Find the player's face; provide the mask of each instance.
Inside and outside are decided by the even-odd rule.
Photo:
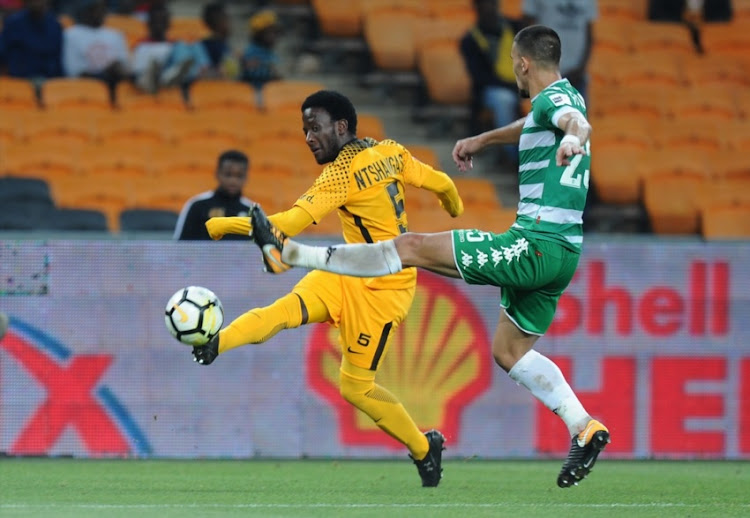
[[[528,61],[521,57],[519,54],[515,43],[513,43],[511,50],[511,55],[514,73],[516,78],[517,86],[519,90],[519,95],[523,98],[530,98],[528,82]]]
[[[220,165],[216,174],[220,189],[230,196],[237,196],[241,194],[247,178],[247,167],[244,163],[232,160],[224,160]]]
[[[340,143],[340,121],[332,121],[329,113],[325,109],[312,107],[305,110],[302,117],[306,142],[313,154],[318,164],[325,164],[335,160],[341,148]]]

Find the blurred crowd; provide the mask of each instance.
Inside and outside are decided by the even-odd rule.
[[[257,12],[247,21],[248,40],[242,49],[232,49],[231,26],[225,5],[219,1],[210,1],[203,5],[201,16],[204,32],[199,39],[191,40],[170,37],[172,17],[168,0],[0,0],[0,10],[3,16],[0,38],[0,74],[29,79],[39,86],[45,79],[57,77],[89,77],[103,80],[115,91],[115,85],[121,81],[131,81],[144,92],[154,93],[163,88],[180,87],[187,88],[193,81],[206,78],[240,80],[250,83],[259,93],[266,82],[279,78],[278,57],[274,49],[280,27],[275,12],[268,10]],[[143,23],[143,36],[134,41],[115,23],[107,22],[116,18],[121,24],[123,19],[132,18],[133,23]]]

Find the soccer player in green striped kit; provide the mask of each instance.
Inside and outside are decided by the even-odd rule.
[[[252,212],[254,239],[263,251],[267,270],[277,274],[293,265],[353,276],[368,277],[388,275],[409,267],[420,267],[448,277],[463,278],[467,283],[501,286],[500,316],[493,340],[493,355],[497,364],[565,422],[572,437],[570,450],[556,483],[563,488],[575,485],[590,473],[598,455],[611,440],[606,427],[587,413],[560,370],[552,361],[534,349],[535,342],[545,333],[552,322],[559,298],[571,280],[578,264],[582,245],[582,217],[589,185],[589,138],[591,131],[583,98],[559,72],[560,39],[553,29],[538,25],[524,28],[515,37],[511,53],[519,91],[531,98],[532,110],[527,116],[513,123],[457,142],[453,151],[453,159],[462,172],[472,167],[472,155],[490,145],[518,143],[520,198],[516,221],[509,230],[501,234],[478,230],[457,230],[432,234],[403,233],[393,240],[370,244],[355,244],[320,247],[303,245],[290,240],[271,226],[258,206]]]

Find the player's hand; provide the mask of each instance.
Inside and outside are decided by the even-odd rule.
[[[452,157],[459,171],[465,172],[473,167],[473,155],[482,149],[482,146],[477,136],[473,136],[457,141],[452,151]]]
[[[208,219],[205,223],[206,228],[211,239],[215,240],[219,240],[223,238],[228,232],[230,225],[229,218],[225,217],[215,217]]]
[[[577,138],[574,137],[568,141],[568,136],[564,137],[559,146],[556,153],[556,162],[557,166],[565,166],[570,165],[571,161],[570,158],[576,155],[586,155],[585,147],[581,145]]]

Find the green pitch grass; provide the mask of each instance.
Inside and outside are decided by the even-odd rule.
[[[555,483],[560,461],[483,461],[447,459],[444,463],[444,478],[439,488],[421,488],[415,467],[408,461],[220,461],[19,459],[0,459],[0,517],[22,517],[257,517],[456,517],[469,518],[490,516],[535,517],[681,517],[692,516],[731,517],[750,516],[750,462],[632,462],[601,459],[593,473],[580,486],[562,490]]]

